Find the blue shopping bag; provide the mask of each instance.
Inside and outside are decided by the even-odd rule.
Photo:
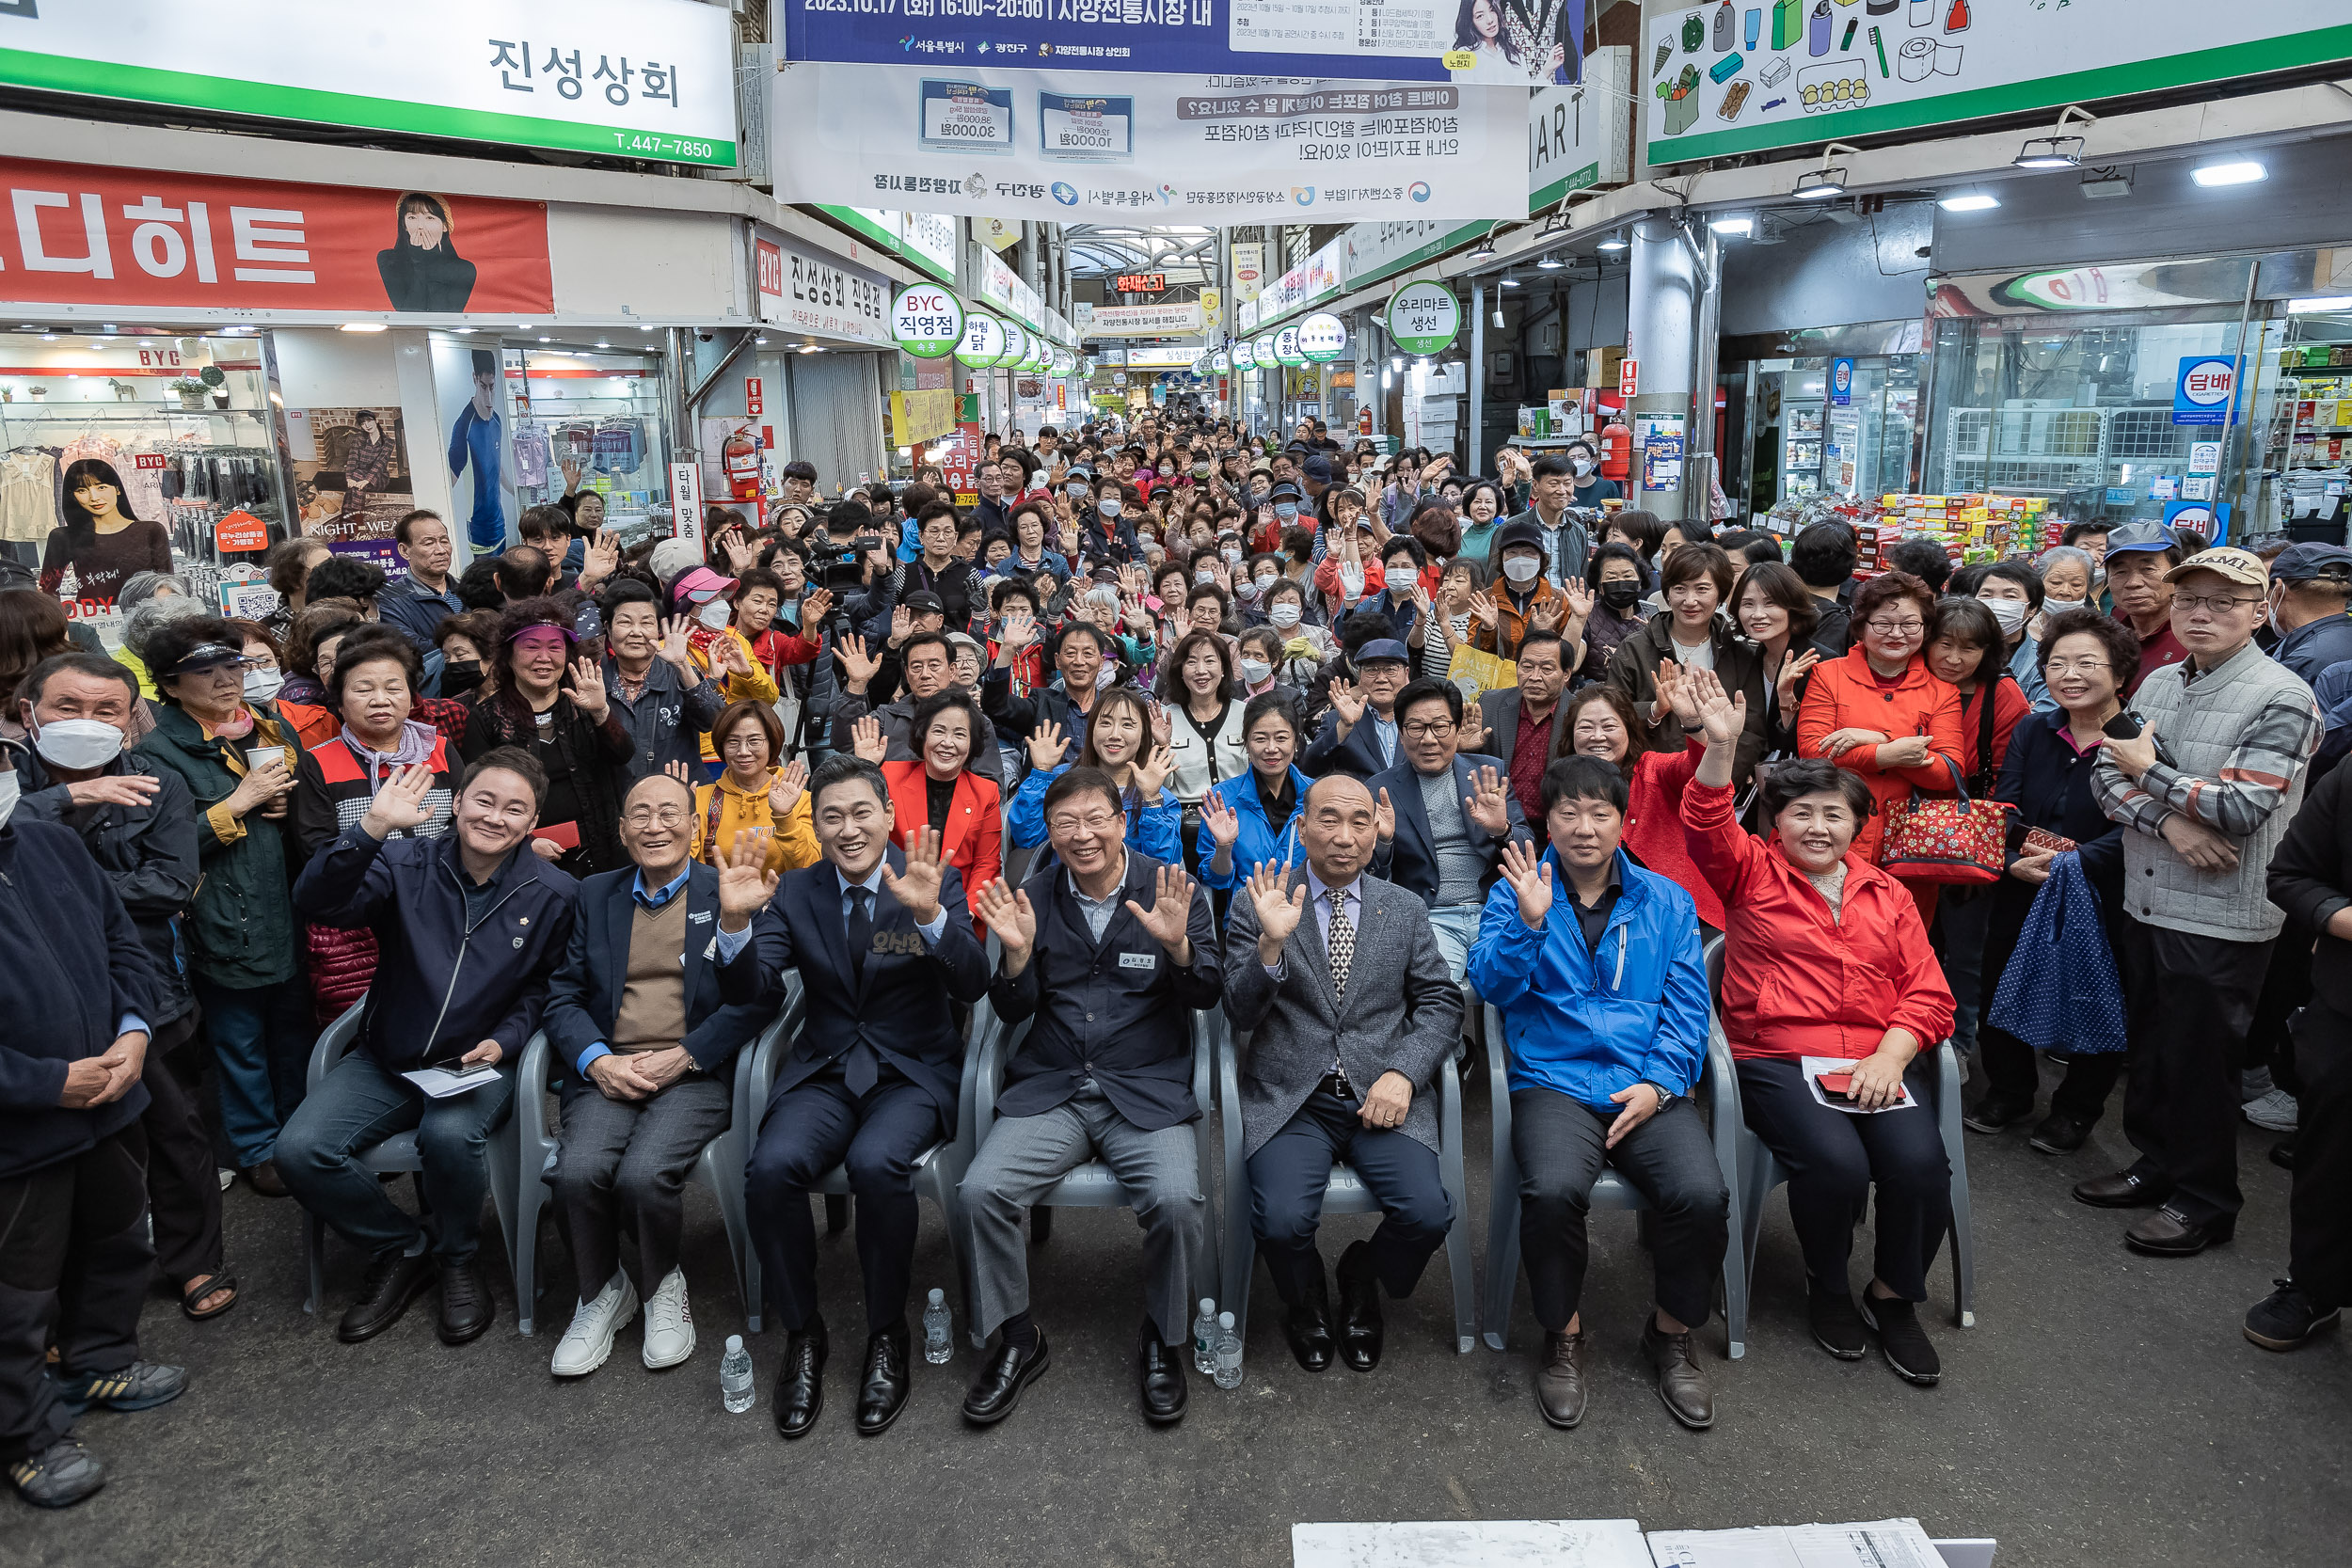
[[[2055,856],[2048,878],[2033,900],[2014,952],[1997,986],[1989,1022],[2038,1049],[2093,1054],[2124,1051],[2127,1043],[2123,992],[2113,954],[2104,930],[2102,903],[2082,869],[2078,851]]]

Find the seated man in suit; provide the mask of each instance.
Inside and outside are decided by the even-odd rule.
[[[733,1058],[772,1015],[773,1008],[722,1005],[713,958],[720,873],[688,858],[694,829],[692,793],[675,777],[656,772],[639,780],[623,801],[619,835],[634,865],[586,879],[563,966],[551,982],[545,1027],[556,1060],[568,1066],[562,1092],[561,1148],[552,1180],[584,1293],[551,1359],[554,1376],[585,1376],[608,1359],[616,1331],[636,1316],[641,1293],[619,1265],[619,1233],[625,1217],[633,1223],[646,1295],[643,1362],[657,1370],[689,1359],[696,1343],[678,1259],[684,1183],[704,1146],[728,1130],[732,1115]]]
[[[1440,1062],[1457,1048],[1464,1006],[1418,896],[1364,874],[1376,842],[1374,796],[1355,778],[1328,777],[1311,786],[1299,831],[1306,867],[1261,865],[1229,912],[1225,1006],[1232,1028],[1255,1033],[1240,1057],[1240,1093],[1253,1229],[1287,1310],[1286,1330],[1295,1358],[1311,1372],[1327,1368],[1335,1349],[1323,1266],[1314,1240],[1333,1162],[1346,1160],[1378,1199],[1386,1218],[1370,1241],[1351,1244],[1339,1259],[1341,1356],[1359,1371],[1377,1365],[1383,1340],[1379,1291],[1407,1295],[1455,1217],[1439,1176],[1433,1085]]]
[[[1494,884],[1505,844],[1530,842],[1529,830],[1504,773],[1491,755],[1456,753],[1464,703],[1459,689],[1445,680],[1422,679],[1406,687],[1395,702],[1401,756],[1398,765],[1372,779],[1378,842],[1370,866],[1373,874],[1420,895],[1429,911],[1431,925],[1450,974],[1460,980],[1488,888]]]
[[[1328,688],[1331,709],[1319,735],[1309,747],[1300,766],[1309,776],[1317,778],[1336,773],[1365,781],[1394,767],[1399,751],[1394,703],[1409,678],[1411,655],[1404,642],[1391,638],[1376,638],[1364,643],[1353,657],[1354,680],[1334,673]]]
[[[1099,1156],[1121,1180],[1144,1231],[1147,1308],[1141,1329],[1142,1406],[1148,1422],[1169,1425],[1184,1415],[1194,1277],[1205,1249],[1206,1202],[1191,1123],[1206,1111],[1192,1096],[1191,1011],[1218,1004],[1221,969],[1207,896],[1182,870],[1125,847],[1122,794],[1107,773],[1083,766],[1067,771],[1047,789],[1042,809],[1057,863],[1034,874],[1018,893],[1000,879],[982,890],[979,912],[1002,943],[1002,966],[990,995],[1006,1025],[1035,1020],[1007,1069],[996,1121],[964,1178],[961,1191],[972,1231],[977,1330],[1003,1336],[964,1402],[966,1418],[982,1425],[1003,1419],[1046,1364],[1047,1343],[1030,1319],[1023,1214],[1077,1164]]]
[[[1510,1054],[1511,1136],[1520,1173],[1520,1240],[1537,1319],[1547,1333],[1545,1363],[1535,1384],[1539,1412],[1551,1426],[1573,1429],[1585,1414],[1584,1334],[1578,1307],[1587,1261],[1586,1216],[1592,1190],[1605,1166],[1615,1166],[1649,1203],[1655,1308],[1641,1337],[1668,1411],[1694,1431],[1713,1424],[1712,1397],[1692,1348],[1692,1330],[1706,1322],[1727,1237],[1728,1196],[1704,1119],[1688,1097],[1704,1066],[1709,1023],[1708,985],[1694,904],[1675,881],[1637,866],[1619,847],[1629,787],[1613,764],[1577,755],[1553,761],[1542,779],[1551,848],[1541,855],[1523,843],[1507,847],[1470,956],[1470,974],[1481,995],[1497,1008]]]
[[[902,853],[888,844],[894,819],[885,779],[874,763],[836,753],[811,776],[812,821],[825,862],[784,876],[763,871],[765,849],[746,834],[720,873],[720,996],[731,1004],[780,1005],[787,969],[798,970],[804,990],[805,1024],[779,1071],[747,1175],[747,1215],[773,1307],[789,1333],[777,1399],[777,1429],[787,1439],[805,1435],[820,1414],[828,1336],[815,1298],[816,1240],[807,1197],[834,1164],[846,1164],[857,1204],[857,1239],[868,1334],[855,1422],[864,1435],[884,1432],[902,1409],[910,1387],[906,1299],[919,1215],[912,1181],[913,1161],[955,1125],[964,1044],[949,1003],[976,1004],[988,990],[988,960],[968,922],[949,915],[966,907],[959,875],[940,861],[939,835],[926,827]]]

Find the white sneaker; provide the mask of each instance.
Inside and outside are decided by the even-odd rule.
[[[2291,1132],[2297,1129],[2299,1109],[2296,1100],[2283,1090],[2273,1088],[2268,1092],[2243,1104],[2242,1111],[2247,1119],[2257,1127],[2273,1132]]]
[[[643,1356],[644,1366],[653,1370],[679,1365],[691,1355],[696,1343],[682,1270],[674,1269],[661,1282],[654,1295],[645,1302]]]
[[[558,1377],[580,1377],[594,1371],[608,1360],[617,1330],[636,1316],[640,1298],[625,1271],[619,1270],[595,1299],[580,1302],[551,1359],[551,1372]]]

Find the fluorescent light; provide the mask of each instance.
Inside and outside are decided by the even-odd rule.
[[[1729,237],[1746,237],[1753,233],[1755,224],[1752,216],[1742,214],[1727,214],[1711,219],[1708,226],[1713,232]]]
[[[2319,296],[2290,300],[2287,308],[2289,315],[2295,315],[2352,310],[2352,296]]]
[[[1391,360],[1391,369],[1395,372],[1402,372],[1405,365],[1404,356],[1400,355],[1392,355]]]
[[[387,329],[386,324],[367,322],[343,323],[338,330],[347,333],[363,334],[383,332]]]
[[[2001,206],[1999,199],[1986,191],[1967,190],[1941,198],[1938,204],[1946,211],[1957,213],[1971,213],[1994,210]]]
[[[612,346],[609,341],[599,340],[596,346],[599,349],[608,349]]]
[[[553,340],[548,336],[539,336],[536,341],[542,343],[550,343]]]
[[[2027,170],[2050,170],[2080,166],[2085,142],[2083,136],[2052,136],[2026,140],[2011,166]]]
[[[1832,198],[1844,194],[1848,170],[1841,166],[1823,166],[1800,176],[1791,193],[1796,198],[1808,200]]]
[[[2232,186],[2258,182],[2267,179],[2267,170],[2261,162],[2250,160],[2233,160],[2193,166],[2190,176],[2199,186],[2209,188]]]

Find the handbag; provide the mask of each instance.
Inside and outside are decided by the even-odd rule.
[[[2078,852],[2055,857],[2047,879],[2034,896],[2013,954],[1999,978],[1987,1021],[2032,1048],[2087,1053],[2111,1053],[2126,1050],[2125,1006],[2120,974],[2105,932],[2103,903],[2083,871]]]
[[[2007,804],[1983,799],[1971,799],[1957,765],[1946,759],[1957,791],[1955,797],[1925,796],[1915,789],[1912,799],[1891,807],[1883,837],[1880,867],[1905,880],[1937,883],[1985,884],[1998,880],[2006,866]]]

